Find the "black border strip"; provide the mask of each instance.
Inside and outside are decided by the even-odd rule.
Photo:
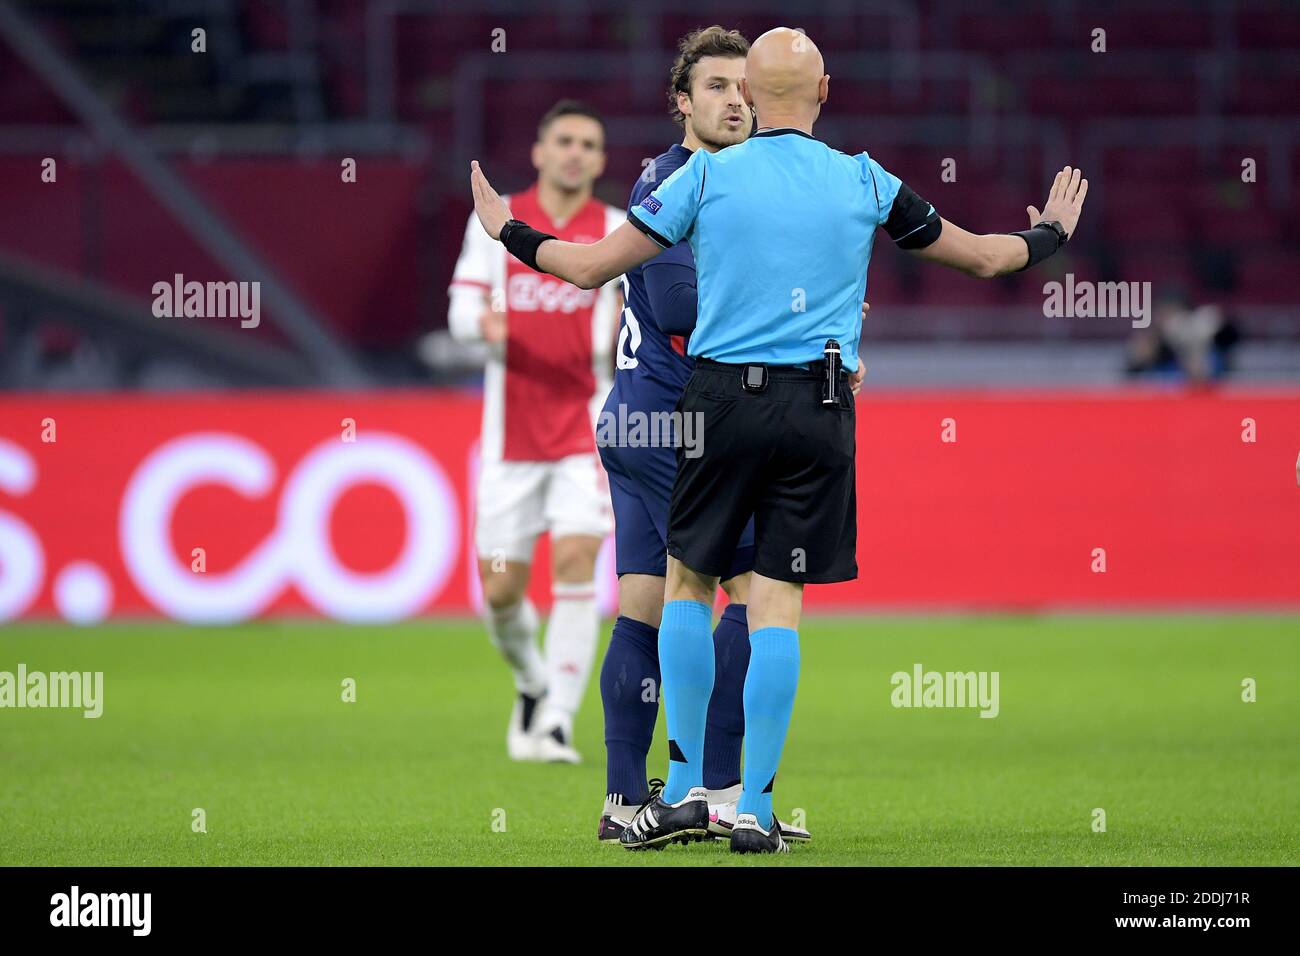
[[[637,228],[662,247],[666,249],[671,248],[674,244],[669,241],[633,213],[629,213],[628,220]]]

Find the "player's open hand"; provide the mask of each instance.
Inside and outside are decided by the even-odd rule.
[[[1088,187],[1087,179],[1081,179],[1081,169],[1065,166],[1056,176],[1041,214],[1031,205],[1027,207],[1031,228],[1043,221],[1058,221],[1069,236],[1073,237]]]
[[[485,230],[492,239],[498,240],[503,226],[510,217],[509,210],[484,175],[476,159],[471,164],[471,187],[474,199],[476,213]]]

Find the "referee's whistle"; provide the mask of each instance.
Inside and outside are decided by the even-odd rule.
[[[825,406],[835,406],[839,404],[838,386],[841,367],[841,355],[839,343],[833,339],[828,339],[824,348],[825,379],[822,403]]]

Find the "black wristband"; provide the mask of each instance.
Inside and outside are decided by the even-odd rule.
[[[1040,223],[1028,230],[1011,233],[1022,238],[1026,242],[1028,249],[1028,261],[1021,271],[1039,263],[1055,254],[1064,244],[1058,232],[1044,223]]]
[[[500,233],[500,241],[511,254],[535,271],[540,271],[536,258],[538,249],[544,241],[557,238],[553,235],[541,232],[516,219],[510,219],[503,226]]]

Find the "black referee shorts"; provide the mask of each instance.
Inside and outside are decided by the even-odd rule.
[[[755,572],[774,579],[800,583],[829,583],[856,579],[855,408],[847,376],[841,376],[838,406],[823,406],[823,376],[817,372],[786,366],[769,366],[765,389],[750,392],[741,385],[744,367],[700,359],[676,408],[685,416],[692,416],[703,437],[697,457],[687,457],[685,446],[677,448],[677,472],[670,505],[666,551],[696,572],[722,577],[730,570],[737,541],[752,513],[755,523]]]

